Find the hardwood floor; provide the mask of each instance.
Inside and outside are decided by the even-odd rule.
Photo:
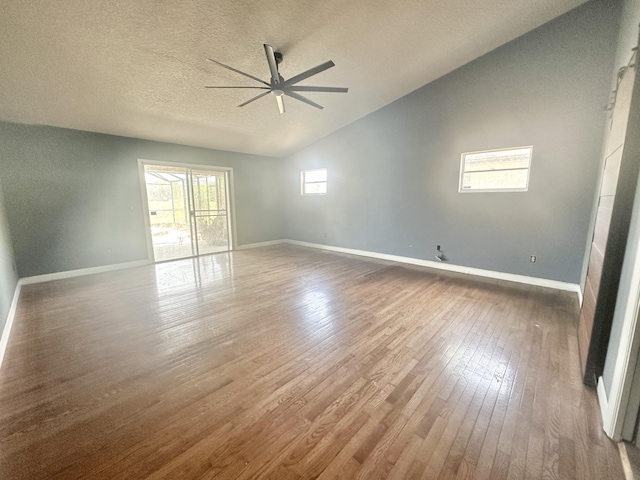
[[[0,379],[0,478],[9,479],[125,478],[130,479],[356,479],[624,479],[617,449],[602,433],[595,392],[582,386],[576,335],[578,306],[573,294],[535,287],[489,281],[290,246],[277,246],[24,286]]]

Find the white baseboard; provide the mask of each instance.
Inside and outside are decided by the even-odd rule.
[[[609,402],[606,390],[602,376],[598,378],[597,387],[597,394],[600,410],[603,429],[607,435],[614,440],[621,440],[614,438],[614,426],[612,420],[612,413],[609,408]]]
[[[373,258],[426,267],[489,278],[551,288],[576,293],[582,305],[582,292],[580,286],[576,284],[540,278],[481,269],[409,257],[327,245],[288,239],[278,239],[269,241],[240,245],[236,247],[237,251],[283,244],[288,244]],[[148,265],[152,262],[148,260],[137,261],[54,273],[22,278],[18,282],[23,285],[105,272]]]
[[[27,277],[19,279],[17,283],[12,302],[0,340],[0,366],[1,368],[15,316],[17,306],[22,286],[25,285],[81,276],[143,266],[150,264],[147,259],[142,261],[138,261],[81,269]]]
[[[18,282],[22,285],[32,284],[55,280],[63,279],[87,275],[101,273],[118,270],[143,266],[150,264],[149,260],[140,260],[142,261],[137,261],[101,266],[53,273],[21,278]]]
[[[576,293],[580,299],[582,295],[580,286],[576,284],[540,278],[494,271],[462,266],[452,264],[394,255],[347,248],[331,246],[307,242],[285,239],[283,243],[325,250],[362,256],[431,268],[471,275],[543,287],[572,292]]]
[[[243,250],[257,248],[270,246],[282,244],[286,242],[286,240],[278,239],[280,240],[276,240],[260,242],[240,245],[236,246],[236,250]]]
[[[237,246],[237,250],[243,250],[271,246],[285,243],[294,245],[391,261],[477,276],[573,292],[577,293],[581,306],[582,302],[582,292],[579,285],[575,284],[539,278],[481,269],[408,257],[319,244],[287,239],[280,239]],[[149,260],[136,261],[54,273],[21,278],[18,282],[5,326],[0,341],[0,367],[5,352],[14,318],[21,286],[49,281],[143,266],[151,264]],[[606,394],[600,378],[598,385],[598,394],[602,411],[607,411],[606,405],[601,398],[601,394],[606,402]]]
[[[14,321],[15,316],[19,297],[21,289],[21,284],[22,283],[18,282],[15,289],[14,294],[12,301],[6,320],[0,340],[0,369],[2,365],[8,343],[9,338]]]
[[[583,302],[583,294],[581,286],[577,284],[576,286],[578,287],[577,291],[579,303],[580,308],[582,308]]]

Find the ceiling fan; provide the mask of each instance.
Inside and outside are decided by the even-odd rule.
[[[312,106],[319,109],[325,108],[296,92],[323,92],[344,93],[348,93],[348,88],[337,87],[302,86],[296,84],[310,77],[326,70],[336,65],[330,60],[286,80],[279,74],[278,66],[284,58],[280,52],[274,52],[272,46],[264,44],[265,51],[271,75],[270,82],[264,81],[254,76],[231,67],[215,60],[207,58],[209,61],[259,82],[266,86],[207,86],[204,88],[221,89],[260,89],[266,91],[237,106],[242,107],[270,93],[275,96],[280,114],[285,113],[284,101],[283,98],[285,95]]]

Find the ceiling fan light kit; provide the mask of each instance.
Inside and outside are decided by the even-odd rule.
[[[270,93],[275,96],[280,114],[285,113],[284,100],[285,95],[319,109],[325,108],[296,92],[348,93],[348,88],[338,87],[302,86],[296,84],[312,76],[327,70],[335,65],[331,60],[303,72],[286,80],[279,74],[278,66],[284,58],[280,52],[274,52],[272,46],[264,44],[265,53],[271,75],[270,82],[266,82],[254,76],[231,67],[215,60],[208,58],[208,60],[218,65],[265,85],[263,86],[207,86],[204,88],[221,89],[254,89],[267,90],[237,106],[242,107]]]

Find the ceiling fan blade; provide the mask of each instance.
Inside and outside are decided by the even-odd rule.
[[[285,91],[285,95],[289,96],[302,102],[312,106],[319,109],[323,109],[324,107],[312,101],[307,98],[300,95],[294,92],[290,91]]]
[[[288,86],[292,85],[312,76],[328,69],[336,65],[331,60],[310,69],[287,80],[281,85]]]
[[[306,86],[297,86],[293,85],[286,88],[288,92],[289,91],[318,92],[327,92],[344,93],[348,93],[348,88],[342,87],[328,87]]]
[[[270,90],[270,88],[268,87],[264,87],[244,86],[206,86],[203,88],[220,89],[257,89]]]
[[[271,75],[271,80],[272,84],[280,84],[280,76],[278,70],[277,62],[275,56],[272,46],[265,44],[264,43],[264,47]]]
[[[271,92],[267,91],[260,94],[243,103],[239,105],[238,106],[238,107],[242,107],[264,96],[270,93]]]
[[[285,109],[284,104],[283,95],[276,95],[276,99],[277,101],[278,107],[280,114],[284,114],[285,113]]]
[[[252,79],[257,81],[265,85],[270,86],[270,84],[256,77],[241,71],[217,61],[210,58],[206,59],[221,66],[235,72]]]

